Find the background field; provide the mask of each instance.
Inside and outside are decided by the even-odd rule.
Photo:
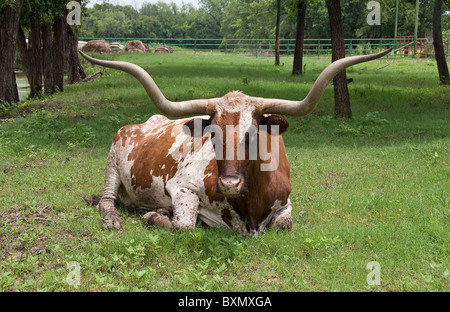
[[[248,239],[231,230],[196,227],[195,231],[171,232],[147,227],[137,216],[120,208],[125,233],[101,230],[101,213],[84,203],[83,196],[102,193],[106,160],[113,135],[122,125],[145,122],[156,111],[140,84],[127,74],[108,69],[97,81],[67,86],[65,92],[40,100],[25,101],[14,108],[0,108],[6,118],[0,119],[0,291],[342,291],[449,291],[450,221],[449,119],[450,89],[439,84],[435,62],[408,58],[394,58],[388,67],[385,59],[351,67],[347,72],[354,80],[349,86],[354,119],[350,120],[333,119],[333,88],[329,86],[314,113],[304,118],[287,118],[291,127],[284,137],[291,168],[293,227],[290,231],[268,230],[258,237]],[[172,100],[216,97],[237,89],[254,96],[294,99],[303,98],[322,69],[329,65],[330,59],[304,58],[306,74],[300,77],[291,77],[292,58],[282,58],[283,66],[273,67],[273,59],[217,55],[118,54],[98,57],[132,61],[150,72],[166,97]],[[371,260],[380,264],[380,285],[368,286],[367,275],[372,271],[366,267]],[[72,285],[78,269],[81,275],[79,287]]]

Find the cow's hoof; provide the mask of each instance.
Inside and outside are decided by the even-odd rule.
[[[146,221],[151,225],[157,227],[168,228],[172,228],[172,223],[170,219],[167,215],[165,215],[152,211],[151,211],[142,216],[142,219]]]
[[[103,219],[103,223],[102,224],[103,228],[108,229],[112,228],[116,228],[117,230],[121,231],[121,219],[118,213],[119,212],[111,211],[113,212],[106,213]]]

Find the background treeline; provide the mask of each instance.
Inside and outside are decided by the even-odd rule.
[[[178,6],[174,3],[159,2],[156,4],[144,3],[137,12],[132,6],[121,6],[108,3],[96,4],[91,8],[86,8],[83,16],[80,37],[163,38],[218,38],[241,39],[251,38],[266,39],[275,38],[276,10],[276,0],[200,0],[198,9],[189,4]],[[344,29],[344,37],[349,38],[390,38],[394,37],[395,13],[395,0],[378,0],[381,6],[381,26],[369,26],[366,21],[369,12],[366,8],[368,0],[341,1]],[[329,24],[326,18],[327,10],[324,0],[306,0],[306,17],[305,38],[329,38]],[[281,10],[280,38],[295,38],[297,18],[296,9],[299,0],[282,0]],[[415,7],[415,0],[401,0],[399,6],[398,35],[414,35]],[[420,4],[418,37],[431,37],[432,29],[432,10],[433,0],[421,0]],[[442,16],[443,37],[450,37],[450,14]]]

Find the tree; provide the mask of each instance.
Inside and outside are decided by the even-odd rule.
[[[222,25],[221,32],[224,38],[245,39],[269,39],[274,37],[275,33],[275,16],[273,13],[275,9],[275,2],[272,0],[261,0],[257,1],[247,0],[232,0],[227,7]]]
[[[41,14],[42,23],[41,30],[43,49],[43,62],[44,84],[44,92],[51,95],[57,91],[63,91],[64,81],[65,47],[66,28],[65,26],[67,14],[65,5],[66,5],[65,1],[55,0],[47,0],[45,5]]]
[[[205,11],[208,17],[206,20],[207,22],[206,27],[212,32],[218,35],[222,26],[222,23],[225,16],[225,12],[231,0],[199,0],[200,8]]]
[[[220,31],[222,25],[223,15],[220,16],[220,28],[218,23],[205,8],[201,7],[198,9],[192,9],[188,17],[190,20],[190,27],[188,35],[192,38],[210,38],[217,39],[222,38]]]
[[[55,91],[54,77],[53,72],[54,74],[53,61],[54,61],[53,50],[52,33],[50,25],[46,23],[41,26],[42,41],[43,61],[44,87],[44,92],[47,94],[53,94]]]
[[[66,47],[67,33],[67,11],[65,5],[67,4],[63,1],[58,1],[54,4],[55,10],[53,17],[52,32],[53,30],[53,49],[54,63],[53,67],[54,71],[54,84],[56,90],[63,91],[64,81],[64,75],[66,55],[65,51]]]
[[[305,31],[306,7],[306,0],[298,0],[297,9],[297,23],[296,36],[294,56],[293,67],[293,75],[301,75],[303,71],[302,71],[304,39]]]
[[[450,81],[449,70],[447,64],[445,52],[443,44],[442,36],[441,19],[442,12],[443,0],[434,0],[433,21],[433,44],[435,52],[435,58],[437,63],[439,78],[442,84],[450,85]]]
[[[25,0],[20,20],[19,39],[18,44],[21,62],[22,64],[30,86],[30,92],[29,97],[31,98],[39,95],[42,91],[43,61],[41,26],[41,15],[43,7],[39,1],[35,0]],[[28,45],[26,41],[26,35],[28,32]]]
[[[280,65],[280,27],[281,7],[281,0],[276,0],[277,2],[276,24],[275,39],[275,65],[278,66]]]
[[[249,14],[246,18],[246,21],[250,30],[250,38],[265,39],[273,39],[275,35],[275,17],[273,13],[276,9],[274,0],[260,0],[258,1],[251,1],[249,4]]]
[[[0,5],[0,56],[0,101],[2,101],[10,103],[19,101],[19,97],[14,70],[14,59],[16,43],[18,33],[18,29],[23,0],[17,0],[15,1],[11,1],[7,3],[3,2]]]
[[[330,30],[332,49],[332,62],[345,57],[345,47],[343,27],[340,3],[338,0],[326,0],[326,4],[329,17]],[[345,69],[333,78],[335,105],[335,116],[346,118],[351,118],[351,110]]]
[[[79,82],[82,79],[86,78],[86,75],[82,66],[81,65],[78,55],[78,26],[74,25],[72,26],[66,23],[66,36],[65,49],[67,53],[68,81],[70,84]]]

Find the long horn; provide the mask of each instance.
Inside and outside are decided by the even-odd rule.
[[[201,99],[178,102],[174,102],[167,100],[149,74],[142,68],[137,65],[131,63],[120,61],[109,61],[92,58],[81,51],[78,51],[82,56],[90,62],[98,65],[124,71],[134,76],[142,84],[151,100],[161,113],[168,116],[175,117],[181,117],[200,114],[211,114],[214,109],[216,99]]]
[[[350,66],[360,63],[365,62],[379,58],[387,54],[393,50],[390,47],[389,49],[379,53],[367,55],[356,56],[340,59],[332,63],[324,69],[315,82],[305,99],[301,101],[295,101],[276,99],[263,99],[263,105],[262,112],[269,114],[277,114],[295,116],[305,116],[312,112],[316,106],[324,92],[325,89],[329,82],[341,71]]]

